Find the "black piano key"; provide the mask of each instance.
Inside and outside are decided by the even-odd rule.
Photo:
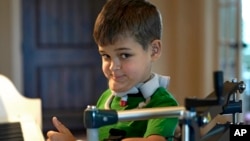
[[[24,141],[22,132],[21,125],[19,122],[11,122],[9,123],[0,123],[0,141]]]

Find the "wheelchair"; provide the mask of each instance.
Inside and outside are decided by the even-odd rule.
[[[163,107],[153,108],[137,109],[121,111],[109,110],[102,110],[90,105],[84,110],[83,117],[84,126],[86,127],[86,133],[87,141],[98,141],[98,128],[107,125],[113,124],[119,121],[146,120],[144,119],[167,117],[175,117],[179,118],[179,129],[176,134],[174,138],[175,141],[224,141],[229,140],[230,135],[229,134],[230,125],[244,124],[237,119],[237,115],[242,112],[242,100],[237,100],[237,95],[243,93],[246,87],[245,83],[242,81],[238,82],[232,81],[223,81],[223,71],[215,71],[214,74],[214,91],[205,98],[204,99],[192,98],[185,98],[185,106]],[[229,115],[232,120],[224,123],[217,123],[213,126],[215,118],[220,115]],[[209,127],[207,131],[202,131],[207,127]]]

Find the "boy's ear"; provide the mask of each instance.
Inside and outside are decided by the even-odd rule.
[[[162,45],[161,40],[153,40],[151,43],[150,47],[151,49],[151,57],[154,62],[156,60],[160,57],[161,53],[161,47]]]

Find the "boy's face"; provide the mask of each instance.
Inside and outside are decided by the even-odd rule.
[[[115,44],[104,46],[98,46],[100,54],[102,57],[102,69],[104,73],[104,74],[108,80],[108,84],[110,89],[116,92],[124,92],[128,90],[134,86],[139,83],[144,82],[150,78],[151,72],[151,65],[154,58],[152,54],[151,46],[149,46],[148,50],[143,50],[143,47],[131,37],[127,37],[117,41]]]

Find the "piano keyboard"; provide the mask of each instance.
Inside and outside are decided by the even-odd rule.
[[[24,116],[24,115],[17,118],[10,118],[7,120],[0,117],[0,141],[43,141],[45,140],[41,129],[40,128],[33,119],[29,116]],[[11,139],[8,139],[9,138]]]
[[[24,141],[22,132],[21,125],[19,122],[13,122],[11,123],[0,123],[0,141]]]

